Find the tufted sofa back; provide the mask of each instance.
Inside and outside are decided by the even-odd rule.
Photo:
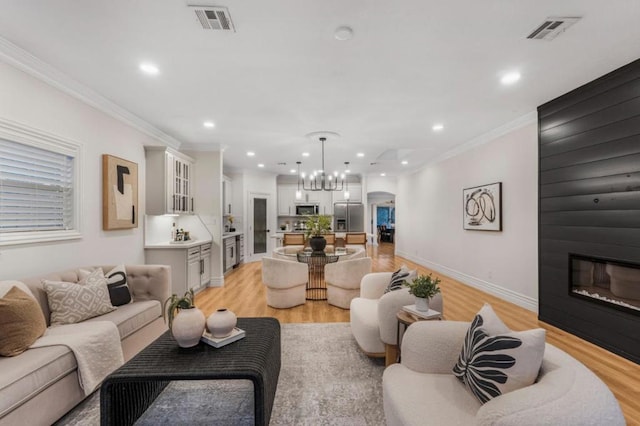
[[[166,265],[125,265],[125,269],[127,273],[127,281],[134,301],[157,300],[162,304],[165,300],[171,296],[171,273],[170,266]],[[98,265],[52,273],[20,280],[28,286],[36,298],[40,305],[48,325],[50,324],[50,313],[47,296],[42,284],[42,280],[62,281],[75,283],[79,282],[78,269],[93,270],[100,266],[106,274],[117,265]]]

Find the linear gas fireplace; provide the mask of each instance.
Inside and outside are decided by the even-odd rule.
[[[569,253],[569,287],[570,295],[598,303],[608,305],[614,308],[640,315],[640,265],[631,263],[593,257]]]

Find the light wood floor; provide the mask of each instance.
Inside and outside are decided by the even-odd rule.
[[[640,425],[640,366],[562,330],[537,320],[537,314],[439,274],[433,273],[442,279],[441,287],[445,306],[444,318],[450,320],[470,321],[485,302],[490,303],[505,324],[514,330],[523,330],[537,327],[541,327],[547,330],[547,341],[569,353],[595,372],[609,387],[619,401],[629,425]],[[208,315],[220,307],[227,307],[241,317],[259,317],[268,316],[277,318],[283,323],[318,322],[349,322],[349,311],[330,306],[324,301],[308,301],[305,305],[289,309],[276,309],[266,306],[266,293],[261,281],[261,262],[255,262],[242,265],[225,276],[225,288],[208,288],[199,293],[196,298],[196,305]],[[428,273],[433,271],[394,255],[393,244],[383,243],[377,247],[370,247],[368,251],[373,260],[373,271],[390,271],[398,269],[402,264],[418,269],[418,273]]]

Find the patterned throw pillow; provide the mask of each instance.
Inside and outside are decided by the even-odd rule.
[[[132,299],[129,287],[128,287],[126,271],[124,265],[118,265],[104,275],[103,271],[100,267],[93,271],[79,268],[78,273],[80,280],[80,284],[85,284],[87,279],[91,273],[99,270],[102,277],[106,278],[110,299],[113,306],[121,306],[130,303]]]
[[[46,329],[46,324],[44,316],[40,306],[36,300],[32,296],[31,292],[27,293],[17,286],[14,286],[5,294],[0,299],[0,355],[5,357],[18,355],[23,352],[41,336],[43,335]]]
[[[461,353],[457,362],[453,369],[453,374],[460,379],[482,403],[508,392],[528,386],[534,383],[538,375],[544,353],[546,333],[544,329],[536,329],[519,332],[511,332],[495,314],[489,305],[487,303],[476,316],[466,334]],[[502,330],[497,334],[493,334],[495,329]]]
[[[385,294],[389,292],[401,289],[404,287],[404,282],[413,279],[416,275],[416,271],[410,271],[404,264],[401,268],[392,274],[390,281],[384,292]]]
[[[48,298],[48,302],[51,313],[51,325],[68,324],[80,322],[84,320],[110,312],[116,309],[111,303],[105,277],[100,277],[102,273],[102,269],[97,269],[88,276],[85,284],[78,284],[66,282],[43,280],[43,286]]]

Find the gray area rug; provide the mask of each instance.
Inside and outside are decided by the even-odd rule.
[[[381,382],[384,365],[384,359],[370,359],[359,350],[347,323],[314,324],[282,324],[282,365],[270,425],[384,425]],[[136,423],[140,425],[253,425],[253,389],[250,381],[239,380],[235,381],[183,381],[171,383]],[[100,425],[99,394],[98,390],[59,421],[56,425]]]

